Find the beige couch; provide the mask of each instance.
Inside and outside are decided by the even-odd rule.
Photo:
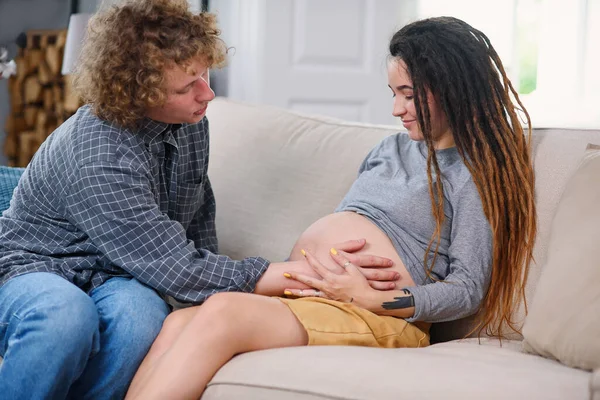
[[[520,336],[501,344],[489,338],[456,340],[468,330],[468,320],[455,323],[434,325],[431,338],[438,343],[424,349],[385,350],[368,348],[336,347],[287,348],[245,354],[234,358],[219,371],[207,388],[202,400],[231,399],[292,399],[296,400],[339,399],[562,399],[600,400],[600,371],[591,372],[568,367],[558,362],[522,352]],[[209,107],[211,142],[210,175],[217,199],[217,223],[221,252],[235,258],[259,255],[272,260],[284,260],[299,234],[312,222],[333,210],[354,180],[359,164],[370,149],[384,137],[397,131],[396,127],[356,124],[322,117],[301,115],[275,108],[243,104],[217,98]],[[551,221],[566,181],[575,168],[589,142],[600,144],[600,131],[540,129],[534,131],[537,204],[539,215],[539,234],[535,250],[537,264],[533,266],[526,292],[531,301],[545,258]]]

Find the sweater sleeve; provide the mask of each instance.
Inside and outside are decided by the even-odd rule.
[[[484,215],[480,198],[477,190],[472,180],[468,180],[456,197],[453,205],[453,212],[451,228],[451,242],[448,250],[449,260],[449,273],[443,281],[438,281],[421,286],[405,288],[413,294],[415,305],[415,315],[406,321],[442,322],[462,318],[476,313],[486,293],[490,281],[492,261],[492,234],[489,223]]]

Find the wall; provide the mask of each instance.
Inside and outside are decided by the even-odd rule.
[[[79,5],[78,12],[85,13],[92,13],[96,11],[98,2],[95,0],[79,0]]]
[[[16,51],[15,39],[21,33],[27,30],[34,29],[53,29],[64,28],[68,25],[69,7],[69,0],[0,0],[0,46],[8,47],[9,51],[9,59],[14,58]],[[10,111],[9,106],[8,86],[6,79],[0,79],[0,165],[6,165],[6,158],[4,154],[3,147],[5,134],[4,129],[6,118]]]
[[[9,60],[15,57],[17,48],[14,42],[17,36],[24,31],[32,29],[55,29],[67,27],[70,11],[70,0],[0,0],[0,46],[9,48]],[[4,130],[6,118],[10,111],[7,80],[0,78],[0,165],[6,165],[7,161],[3,149],[5,134]],[[119,0],[79,0],[78,11],[82,13],[94,13],[101,5],[107,6]],[[217,94],[222,95],[226,90],[226,81],[222,81],[222,75],[216,78]],[[190,0],[190,4],[199,9],[201,0]]]
[[[232,15],[233,11],[232,6],[233,2],[230,0],[210,0],[209,5],[209,11],[217,15],[217,21],[219,28],[221,31],[221,37],[227,46],[231,46],[231,31]],[[228,96],[228,81],[229,68],[227,64],[220,69],[213,69],[210,73],[211,85],[217,96]],[[231,54],[235,54],[235,50],[233,47],[228,58],[230,58]]]

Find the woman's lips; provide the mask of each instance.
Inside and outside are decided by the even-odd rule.
[[[403,121],[403,126],[408,129],[415,121],[416,120],[406,120],[408,121]]]

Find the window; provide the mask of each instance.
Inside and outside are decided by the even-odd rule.
[[[534,127],[600,128],[600,47],[600,0],[571,0],[568,4],[563,0],[496,0],[483,2],[471,0],[418,0],[417,18],[445,15],[455,16],[467,22],[487,35],[502,59],[509,76],[531,116]]]

